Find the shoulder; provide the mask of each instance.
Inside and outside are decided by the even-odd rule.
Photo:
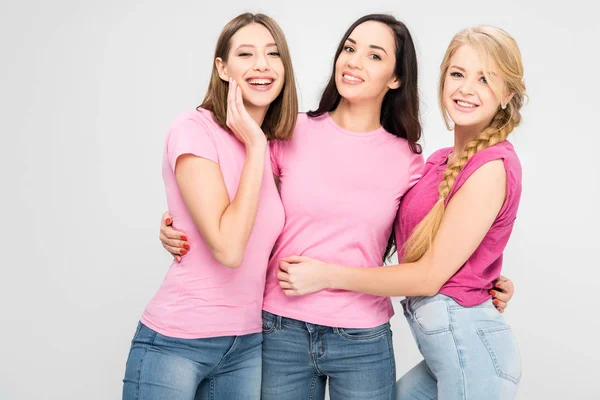
[[[183,130],[188,131],[193,131],[204,132],[211,136],[221,130],[223,130],[214,119],[211,112],[205,109],[200,109],[196,110],[187,110],[179,114],[175,119],[171,125],[170,130],[175,132]]]
[[[438,150],[431,154],[427,159],[426,164],[438,164],[445,161],[445,160],[448,156],[452,150],[452,147],[447,147]]]

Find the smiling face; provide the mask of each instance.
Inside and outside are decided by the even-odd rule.
[[[240,29],[230,38],[230,49],[226,62],[218,57],[215,62],[221,79],[227,81],[231,78],[235,80],[241,88],[244,101],[247,108],[267,108],[277,97],[281,93],[285,79],[285,69],[273,36],[262,24],[252,23]]]
[[[500,95],[506,92],[505,83],[498,73],[496,66],[492,63],[488,71],[484,75],[485,66],[476,50],[471,45],[461,45],[449,60],[449,67],[446,73],[443,88],[443,101],[444,107],[455,126],[468,127],[477,127],[481,130],[489,125],[501,105]],[[499,88],[500,96],[492,89]],[[504,105],[509,99],[503,99]],[[494,81],[489,83],[488,78]]]
[[[398,88],[400,83],[394,74],[396,64],[395,49],[395,40],[391,29],[385,24],[374,21],[366,21],[355,28],[344,44],[343,48],[336,61],[335,70],[335,79],[337,90],[343,98],[353,103],[377,100],[381,102],[388,90]]]

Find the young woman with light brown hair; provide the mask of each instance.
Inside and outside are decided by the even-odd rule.
[[[204,398],[256,400],[260,398],[262,339],[262,304],[266,270],[270,253],[284,225],[284,210],[273,179],[268,139],[290,139],[298,112],[295,82],[287,43],[279,26],[266,15],[245,13],[235,18],[224,27],[216,46],[212,75],[205,99],[197,109],[179,114],[167,133],[163,162],[163,175],[169,208],[179,227],[188,233],[185,260],[172,263],[160,288],[143,313],[132,341],[124,378],[123,399],[185,399]]]

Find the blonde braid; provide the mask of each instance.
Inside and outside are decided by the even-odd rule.
[[[441,223],[445,210],[445,201],[450,193],[457,177],[471,158],[478,152],[506,140],[521,119],[515,117],[515,108],[512,107],[499,111],[491,122],[490,126],[468,143],[465,148],[447,167],[444,173],[442,182],[438,186],[439,199],[432,209],[422,221],[417,225],[404,246],[403,253],[403,262],[408,263],[418,261],[430,247]]]

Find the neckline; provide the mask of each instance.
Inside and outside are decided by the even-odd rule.
[[[366,132],[357,132],[348,130],[340,126],[334,121],[329,112],[326,113],[326,118],[331,125],[337,130],[342,133],[350,136],[361,137],[369,137],[383,133],[388,133],[382,126],[372,131]]]

